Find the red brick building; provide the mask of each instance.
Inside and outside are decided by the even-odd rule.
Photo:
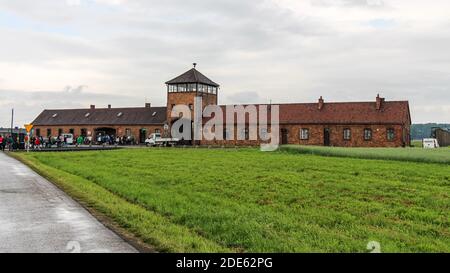
[[[378,96],[371,102],[326,102],[322,97],[315,103],[303,103],[279,104],[280,120],[280,143],[285,144],[317,145],[351,147],[402,147],[410,145],[410,131],[411,119],[408,101],[388,101]],[[93,105],[87,109],[72,109],[44,110],[33,122],[35,135],[44,136],[56,136],[65,133],[71,133],[75,135],[94,136],[101,134],[107,134],[117,136],[133,136],[137,143],[142,143],[150,133],[159,132],[168,137],[173,120],[169,117],[173,107],[180,104],[187,105],[193,110],[195,97],[202,97],[203,107],[207,105],[217,105],[219,85],[202,74],[194,68],[166,83],[167,89],[167,105],[163,107],[153,107],[149,104],[139,108],[97,108]],[[216,141],[198,141],[199,145],[253,145],[260,144],[259,140],[220,140]]]

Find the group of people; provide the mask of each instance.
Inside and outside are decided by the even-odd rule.
[[[109,145],[134,145],[135,143],[135,138],[132,136],[117,136],[105,134],[106,135],[99,134],[97,137],[97,142],[98,144]]]
[[[4,136],[0,135],[0,150],[4,152],[7,148],[8,151],[14,150],[15,148],[14,142],[14,138],[11,136]]]
[[[77,147],[84,145],[98,144],[103,145],[132,145],[136,144],[135,138],[132,136],[118,136],[103,134],[105,135],[99,134],[94,141],[92,137],[86,136],[77,136],[70,140],[65,136],[62,135],[58,137],[49,136],[45,138],[41,136],[32,136],[30,137],[26,135],[23,140],[25,144],[25,149],[37,150],[41,150],[43,148],[50,148],[55,146],[59,148],[64,147],[68,145],[74,145]],[[11,136],[6,136],[0,135],[0,151],[4,151],[7,150],[11,151],[19,148],[18,146],[19,140],[14,141],[14,138]]]

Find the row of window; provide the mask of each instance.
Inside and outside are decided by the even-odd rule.
[[[193,83],[195,84],[179,84],[169,85],[168,87],[168,91],[171,92],[201,92],[206,93],[217,94],[218,88],[218,87],[211,86],[202,84],[197,84]]]
[[[300,139],[303,140],[309,140],[310,134],[310,130],[307,128],[302,128],[300,131]],[[364,128],[363,136],[364,140],[368,141],[372,140],[373,133],[371,128],[367,128],[365,130]],[[388,128],[386,131],[386,136],[387,140],[392,141],[395,139],[395,130],[392,128]],[[351,140],[352,136],[352,132],[350,128],[347,128],[343,129],[343,139],[346,140]]]

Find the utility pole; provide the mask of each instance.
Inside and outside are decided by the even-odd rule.
[[[12,108],[11,121],[11,123],[10,132],[12,138],[13,130],[14,116],[14,108]]]

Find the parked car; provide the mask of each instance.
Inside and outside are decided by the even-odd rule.
[[[438,139],[432,138],[426,138],[428,139],[423,139],[422,144],[423,142],[423,148],[432,149],[439,148],[439,144],[437,140]]]
[[[172,145],[170,146],[176,145],[179,141],[179,139],[173,138],[162,138],[160,133],[152,133],[145,141],[146,145],[149,146],[167,146]]]

